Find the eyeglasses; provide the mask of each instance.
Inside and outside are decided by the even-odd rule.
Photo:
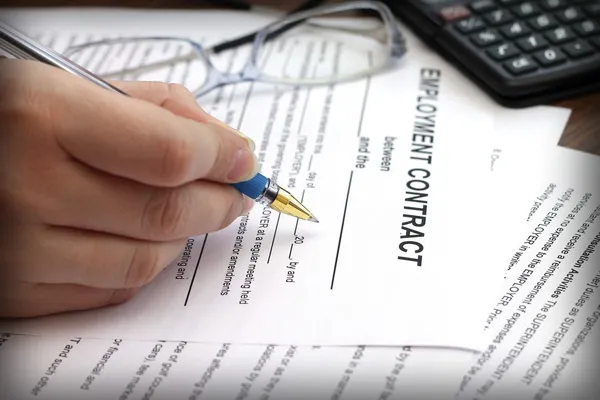
[[[246,62],[236,71],[231,59],[221,56],[222,50],[234,48],[239,52],[244,51],[235,40],[206,48],[198,41],[179,37],[121,37],[98,40],[70,47],[63,53],[68,57],[81,56],[85,51],[89,54],[104,54],[95,68],[89,68],[102,77],[136,80],[168,80],[177,68],[184,68],[184,85],[198,98],[218,87],[248,81],[254,81],[279,85],[307,86],[324,85],[360,79],[391,67],[406,53],[405,41],[390,10],[382,3],[370,1],[353,1],[339,4],[328,5],[292,14],[270,24],[255,33],[251,48],[247,49]],[[359,20],[340,17],[366,12],[371,17]],[[131,50],[139,54],[138,63],[132,62]],[[124,50],[127,45],[131,47],[129,52]]]

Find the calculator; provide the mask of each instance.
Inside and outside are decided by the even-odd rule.
[[[573,96],[600,90],[600,0],[406,0],[398,1],[390,0],[385,2],[399,18],[407,24],[416,34],[455,64],[466,74],[502,105],[517,108],[552,102]]]

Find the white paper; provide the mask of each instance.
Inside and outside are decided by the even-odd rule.
[[[472,357],[472,352],[448,349],[365,347],[303,347],[277,346],[273,349],[264,346],[234,345],[235,351],[226,352],[228,367],[215,368],[213,361],[223,349],[221,344],[198,344],[188,343],[184,355],[178,356],[177,366],[172,363],[167,379],[160,379],[158,362],[146,362],[152,364],[127,398],[173,398],[173,394],[198,398],[224,393],[243,394],[250,383],[248,398],[304,398],[307,393],[313,398],[342,398],[346,399],[387,398],[452,398],[451,393]],[[69,339],[14,336],[6,342],[0,341],[0,365],[12,365],[11,373],[0,376],[0,392],[11,394],[15,398],[31,391],[44,376],[51,380],[37,397],[42,398],[105,398],[109,394],[114,397],[124,394],[145,358],[158,343],[125,340],[120,344],[121,348],[111,355],[106,365],[101,359],[113,345],[112,340],[83,340],[69,352],[57,373],[44,375],[55,359],[61,358],[65,345],[72,345]],[[479,100],[469,106],[472,113],[492,112],[496,115],[494,149],[501,149],[504,158],[512,145],[539,149],[556,143],[568,118],[568,111],[547,107],[534,108],[527,110],[506,110],[492,104],[483,107]],[[423,47],[416,50],[413,45],[411,57],[427,61],[422,63],[442,70],[445,77],[452,73],[452,69]],[[268,354],[269,358],[254,382],[248,380],[262,355]],[[165,344],[159,360],[168,362],[178,343]],[[463,79],[457,87],[462,92],[472,90],[475,97],[481,94]],[[89,18],[89,14],[77,12],[79,20],[92,25],[102,19]],[[126,15],[109,13],[114,21],[134,17],[139,20],[140,13]],[[184,17],[175,13],[181,21],[196,20],[198,14],[186,12]],[[81,388],[90,375],[95,379],[87,390]],[[497,165],[498,153],[492,153],[490,166]],[[226,116],[232,116],[217,105],[216,109]],[[503,139],[517,133],[515,141]],[[53,18],[40,18],[51,25]],[[528,135],[535,130],[540,135]],[[72,19],[65,26],[73,25]],[[393,310],[392,318],[398,317]],[[207,19],[205,26],[211,25]]]
[[[447,239],[467,228],[460,215],[451,211],[463,206],[463,200],[451,194],[485,173],[487,140],[494,123],[493,112],[464,113],[475,104],[458,102],[448,95],[436,95],[444,83],[440,70],[400,65],[395,71],[352,83],[310,89],[278,88],[265,84],[229,86],[207,98],[208,109],[254,138],[263,171],[296,194],[320,218],[320,224],[299,222],[257,206],[251,214],[220,232],[190,239],[188,248],[176,262],[146,287],[137,297],[122,306],[8,324],[12,332],[64,334],[76,333],[81,336],[184,340],[215,342],[325,344],[402,344],[477,347],[478,328],[485,302],[473,303],[472,298],[486,299],[490,290],[481,283],[492,281],[493,271],[484,271],[468,263],[457,263],[448,269],[447,260],[456,258],[460,249]],[[267,62],[288,66],[292,74],[307,60],[320,68],[332,68],[336,59],[336,46],[319,44],[321,51],[311,56],[301,47],[294,50],[298,58],[287,61],[289,43],[272,51]],[[69,44],[89,39],[116,34],[85,25],[85,30],[41,35],[40,40],[61,50]],[[147,53],[126,46],[117,62],[129,60],[131,66],[141,62]],[[195,38],[205,33],[195,25],[178,24],[175,29]],[[139,34],[159,34],[150,19],[134,27]],[[98,64],[93,51],[78,58],[88,68]],[[354,58],[342,51],[339,66],[368,60]],[[186,75],[184,69],[171,71],[172,82]],[[232,64],[242,64],[246,54],[242,51]],[[484,147],[473,151],[470,144],[478,142]],[[227,110],[218,101],[229,98]],[[395,318],[389,318],[389,307],[393,307]],[[454,326],[440,331],[438,326]],[[111,29],[118,29],[113,19]],[[424,320],[423,315],[437,315]]]
[[[0,349],[0,363],[4,367],[0,379],[0,392],[12,399],[142,399],[288,399],[390,399],[408,396],[413,399],[428,398],[448,398],[460,371],[471,356],[470,352],[461,350],[370,347],[361,346],[355,347],[273,346],[152,341],[131,341],[119,339],[55,338],[15,335],[4,337]]]
[[[277,174],[278,181],[301,197],[322,218],[319,225],[299,223],[257,207],[248,220],[243,219],[222,232],[192,239],[186,253],[133,300],[122,306],[7,325],[16,332],[64,334],[75,333],[86,336],[142,338],[190,339],[213,342],[231,341],[252,343],[345,344],[408,344],[476,347],[478,318],[485,302],[472,302],[473,298],[485,299],[490,290],[480,283],[492,281],[493,271],[482,271],[465,262],[447,268],[445,264],[459,250],[447,238],[468,227],[452,211],[463,201],[451,195],[461,182],[468,183],[484,170],[482,153],[464,145],[490,139],[482,133],[493,130],[489,104],[485,112],[460,112],[476,108],[475,102],[457,101],[449,96],[427,98],[426,91],[437,88],[415,85],[422,77],[439,78],[443,90],[443,72],[420,65],[401,65],[396,71],[361,81],[327,88],[276,91],[266,85],[255,85],[249,103],[244,103],[250,84],[230,86],[206,100],[208,110],[252,136],[258,144],[264,172]],[[437,130],[431,182],[415,183],[428,186],[427,236],[421,241],[399,239],[401,222],[407,220],[400,205],[405,197],[408,170],[423,176],[429,174],[429,154],[417,154],[421,160],[410,160],[411,138],[415,125],[425,122],[431,125],[421,129],[430,130]],[[101,33],[102,18],[83,14],[60,25],[64,31],[41,35],[39,39],[61,50],[69,44],[95,37],[114,35],[114,31]],[[209,22],[197,31],[200,19],[179,18],[177,26],[160,25],[165,34],[184,31],[193,36],[211,32],[215,19],[198,13]],[[151,16],[134,25],[136,34],[159,33]],[[96,65],[92,54],[81,57],[86,67]],[[124,13],[111,19],[111,29],[117,30]],[[418,216],[409,220],[409,227],[425,220]],[[395,320],[388,317],[387,307],[394,306]],[[435,113],[430,121],[415,119],[415,113],[422,118]],[[383,204],[373,204],[373,196],[383,198]],[[321,62],[332,62],[332,50]],[[174,71],[171,77],[174,82],[183,71]],[[220,99],[226,97],[231,101],[226,109]],[[32,18],[24,18],[30,31],[33,25]],[[50,18],[36,21],[48,27]],[[436,314],[437,318],[423,320],[422,316]],[[232,63],[243,64],[243,54]],[[467,317],[461,312],[464,308],[472,310]],[[441,332],[437,326],[454,326]],[[131,35],[131,25],[122,26]],[[463,170],[473,170],[467,179]],[[400,244],[409,251],[399,253]],[[427,257],[419,253],[424,246]],[[462,324],[451,323],[461,317]],[[284,61],[275,55],[275,63]],[[414,299],[421,299],[415,308]]]
[[[67,399],[116,397],[123,394],[129,385],[132,392],[127,398],[138,399],[151,392],[153,398],[173,398],[178,395],[199,399],[240,390],[250,384],[247,399],[288,399],[321,398],[358,399],[372,398],[381,399],[409,398],[414,399],[451,398],[473,356],[472,352],[453,349],[402,347],[332,347],[278,346],[273,349],[267,346],[233,345],[236,351],[228,352],[225,362],[221,344],[207,344],[189,343],[185,352],[169,370],[168,379],[161,379],[154,393],[148,390],[156,378],[159,362],[145,362],[143,357],[155,347],[156,342],[123,341],[116,347],[112,340],[83,340],[84,347],[75,346],[81,357],[73,357],[74,351],[62,367],[71,365],[56,374],[45,375],[48,369],[67,344],[71,343],[69,338],[50,338],[14,336],[0,346],[0,365],[10,365],[12,373],[0,375],[0,391],[22,399],[35,388],[42,378],[51,378],[36,397],[44,399],[56,398]],[[271,354],[265,368],[254,381],[246,379],[257,372],[253,370],[264,353]],[[142,364],[152,364],[152,369],[131,389],[131,383]],[[568,366],[575,375],[587,364],[585,358],[579,358]],[[169,362],[167,350],[161,356],[163,361]],[[529,144],[543,146],[547,144],[540,141]],[[240,354],[229,359],[230,354]],[[233,363],[238,368],[228,368]],[[108,350],[119,347],[119,351]],[[507,126],[504,121],[498,125]]]
[[[599,335],[596,322],[600,316],[600,260],[597,249],[600,239],[600,184],[597,179],[600,168],[600,157],[557,147],[552,151],[521,157],[531,163],[524,169],[524,163],[503,165],[500,174],[511,182],[511,197],[518,198],[517,202],[507,201],[501,206],[513,215],[517,210],[529,220],[525,232],[505,232],[506,243],[513,243],[504,256],[497,255],[491,263],[505,263],[508,267],[505,285],[487,319],[488,344],[482,353],[475,357],[463,378],[459,393],[459,399],[495,399],[514,398],[531,399],[554,398],[585,398],[577,396],[591,395],[591,388],[597,388],[597,367],[592,363],[597,353],[596,340]],[[516,209],[510,204],[519,204]]]

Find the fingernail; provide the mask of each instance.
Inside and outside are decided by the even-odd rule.
[[[240,215],[247,215],[252,209],[255,203],[255,201],[250,198],[246,196],[243,196],[243,207]]]
[[[254,152],[256,148],[255,142],[249,137],[243,134],[239,131],[232,128],[233,131],[240,136],[245,139],[248,143],[249,147],[252,152]]]
[[[234,156],[233,166],[228,175],[227,179],[232,182],[239,182],[249,180],[257,174],[259,169],[259,164],[255,154],[248,149],[241,148],[237,150]]]
[[[239,136],[243,138],[247,141],[251,151],[254,152],[256,147],[255,142],[250,138],[239,131],[238,130],[231,127],[225,123],[219,120],[218,123],[219,124]]]

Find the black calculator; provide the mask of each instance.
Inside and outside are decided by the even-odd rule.
[[[600,90],[600,0],[389,0],[385,2],[395,14],[431,46],[455,63],[465,73],[501,104],[511,107],[522,107],[552,102],[573,96]]]

